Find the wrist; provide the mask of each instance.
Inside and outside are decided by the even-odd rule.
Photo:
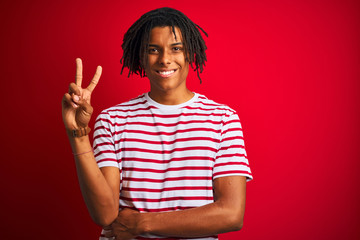
[[[86,136],[90,133],[91,129],[90,127],[86,126],[86,127],[74,129],[66,129],[67,134],[70,139],[70,137],[75,138],[80,138]]]
[[[88,135],[80,137],[72,137],[72,135],[70,134],[68,134],[68,138],[71,146],[72,152],[74,155],[92,150],[92,146]]]
[[[137,227],[137,230],[140,236],[141,235],[147,234],[151,232],[150,225],[150,217],[151,213],[140,213],[139,216],[140,219],[139,219]]]
[[[90,135],[86,135],[81,137],[73,137],[72,133],[70,132],[71,131],[67,132],[67,135],[69,140],[71,144],[81,144],[85,142],[90,141],[89,136]]]

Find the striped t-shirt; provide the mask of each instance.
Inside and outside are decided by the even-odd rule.
[[[119,203],[121,208],[129,207],[142,212],[159,212],[183,210],[205,205],[213,202],[213,179],[220,177],[238,175],[246,176],[247,180],[251,180],[252,176],[244,146],[243,134],[239,118],[235,111],[225,105],[216,103],[202,95],[195,93],[192,99],[180,105],[162,105],[153,100],[146,93],[125,103],[120,104],[102,111],[95,122],[94,141],[94,151],[98,166],[103,167],[110,166],[119,168],[121,174]],[[217,239],[216,235],[198,239]],[[160,238],[162,237],[151,235],[146,238]]]

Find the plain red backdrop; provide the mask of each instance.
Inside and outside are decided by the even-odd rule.
[[[193,72],[188,77],[189,88],[237,110],[244,128],[246,146],[254,178],[248,185],[244,227],[241,231],[221,235],[221,239],[360,239],[359,148],[360,32],[360,2],[348,0],[319,0],[289,1],[285,0],[201,1],[188,0],[178,1],[50,1],[40,0],[28,1],[4,0],[0,2],[1,50],[1,160],[1,239],[97,239],[100,230],[90,219],[80,193],[71,151],[63,127],[60,102],[75,74],[75,57],[82,57],[84,65],[85,83],[89,81],[98,65],[103,65],[103,74],[92,98],[96,115],[103,109],[127,100],[149,90],[148,81],[135,76],[128,79],[127,73],[120,75],[121,46],[123,34],[140,15],[155,8],[167,6],[179,9],[207,31],[208,61],[200,83]]]

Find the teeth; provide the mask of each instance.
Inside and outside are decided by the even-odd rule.
[[[174,72],[176,70],[172,70],[170,71],[159,71],[160,74],[164,75],[168,75]]]

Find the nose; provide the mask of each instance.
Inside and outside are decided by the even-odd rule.
[[[171,53],[170,55],[167,51],[163,51],[159,56],[159,64],[164,66],[167,65],[171,64]]]

